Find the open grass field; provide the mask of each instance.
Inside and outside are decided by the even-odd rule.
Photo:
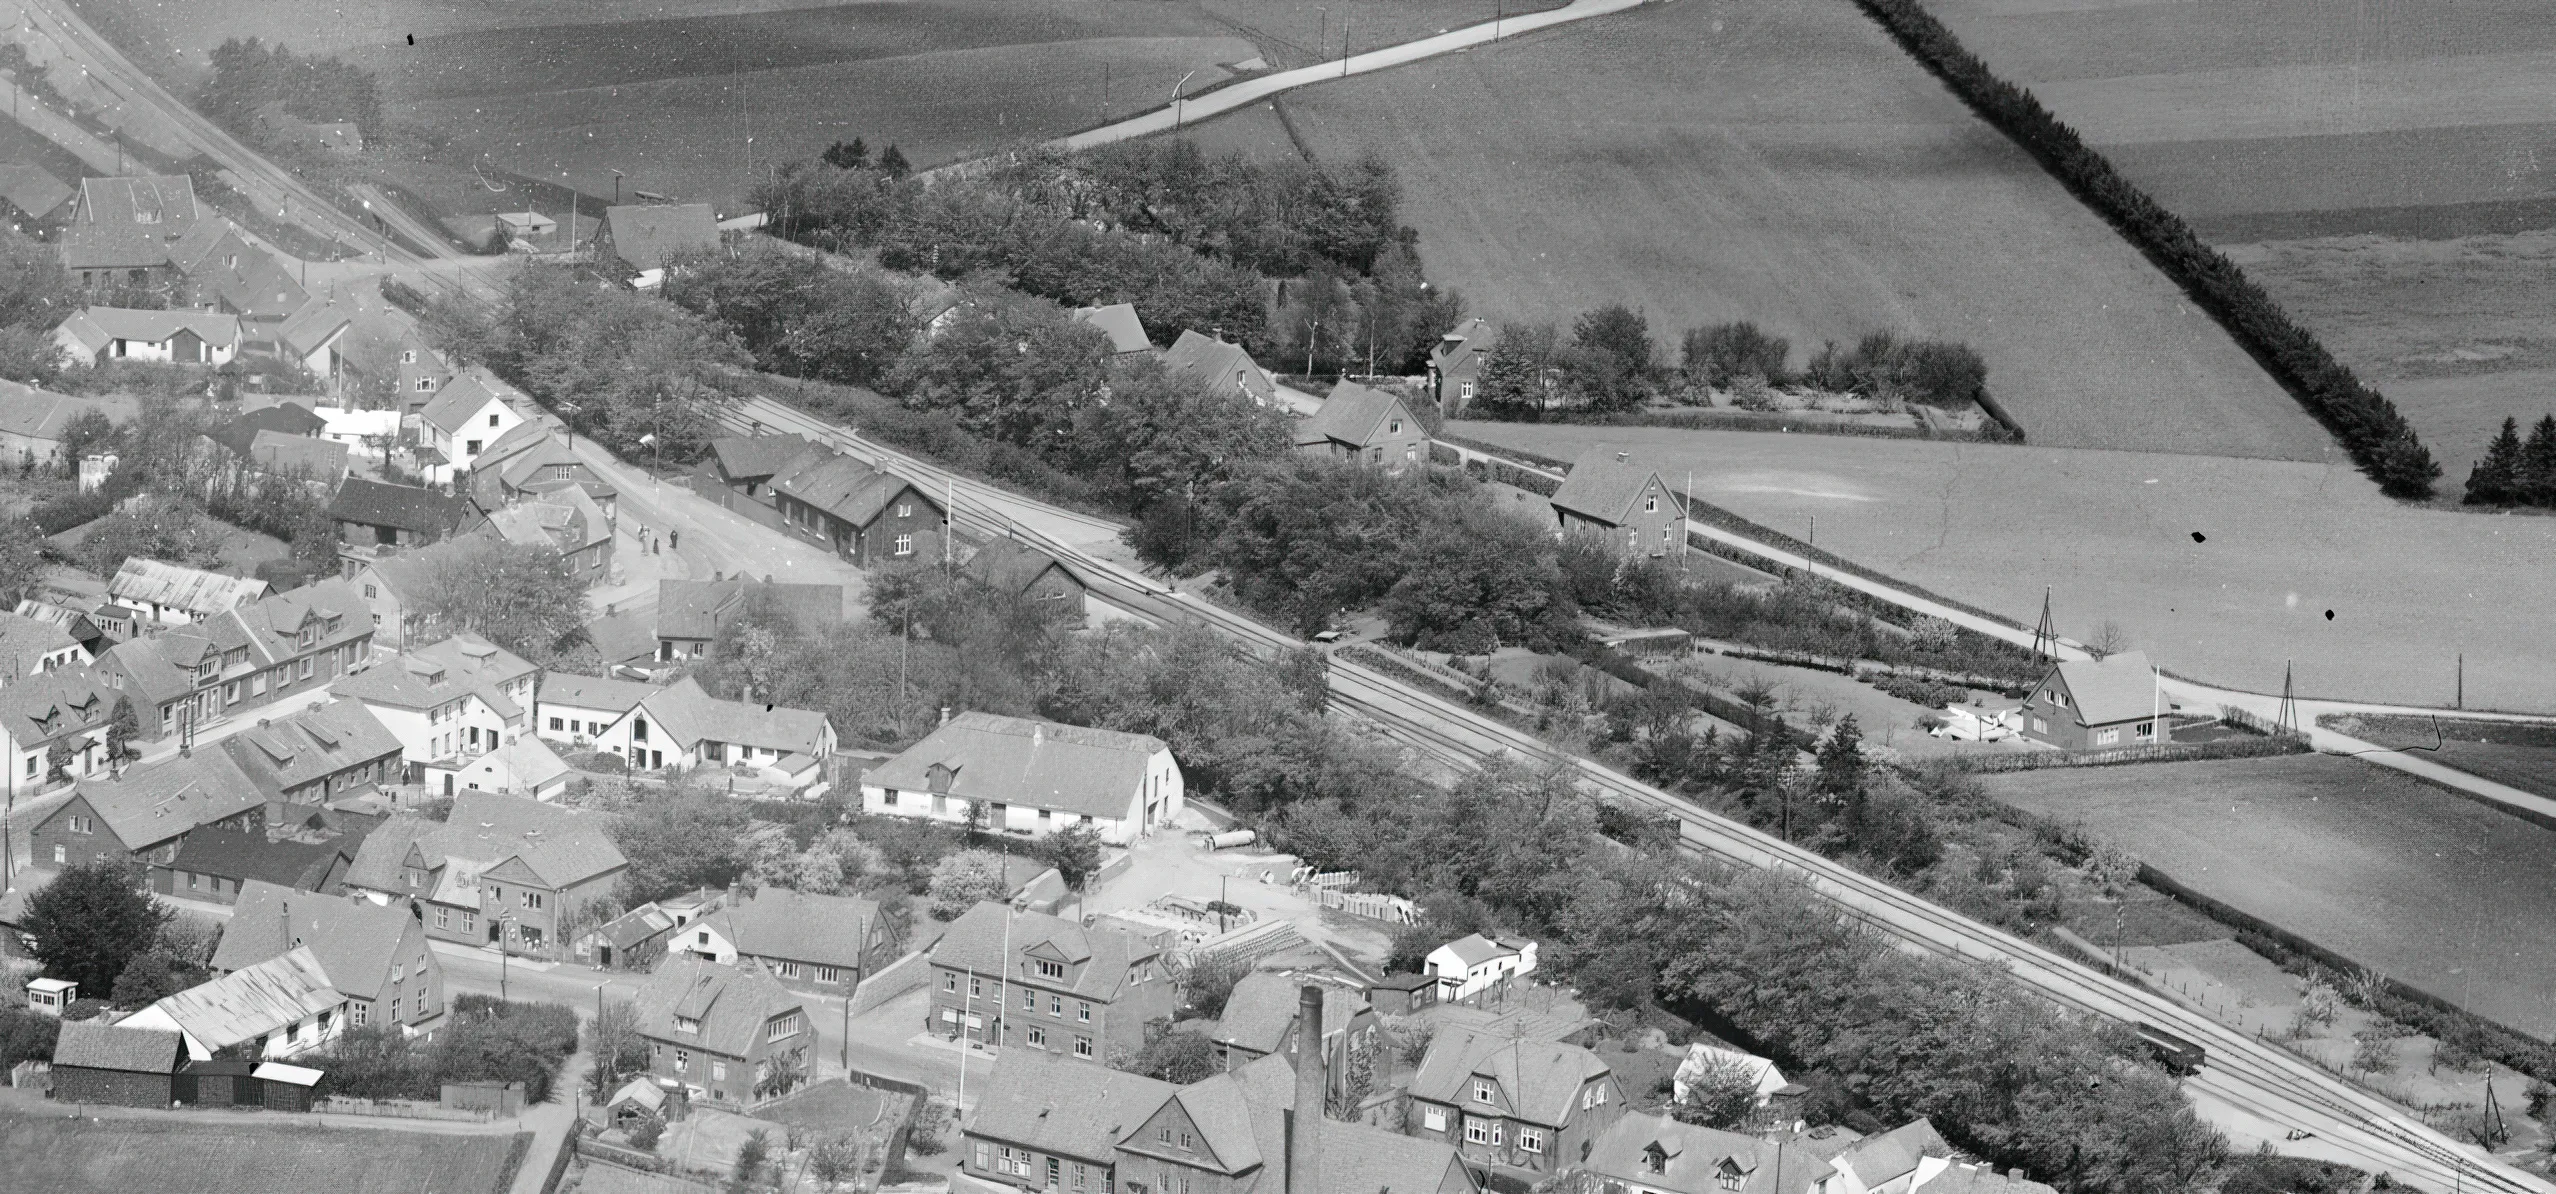
[[[2452,699],[2455,654],[2466,651],[2468,706],[2556,714],[2556,639],[2545,632],[2548,593],[2556,591],[2556,518],[2482,515],[2396,504],[2347,466],[1829,436],[1456,422],[1450,433],[1568,460],[1603,442],[1633,449],[1679,487],[1693,469],[1697,496],[1800,539],[1815,514],[1819,548],[2030,626],[2049,585],[2060,633],[2082,638],[2109,619],[2164,667],[2205,682],[2278,693],[2284,659],[2296,660],[2299,695],[2445,705]]]
[[[1375,150],[1397,163],[1431,278],[1462,290],[1474,312],[1499,320],[1569,321],[1583,310],[1617,301],[1643,308],[1663,343],[1695,324],[1747,318],[1793,339],[1795,355],[1881,329],[1970,341],[1987,357],[1990,387],[2040,445],[2149,449],[2315,461],[2340,458],[2329,437],[2173,285],[1995,130],[1976,119],[1847,0],[1680,0],[1301,93],[1285,101],[1299,131],[1326,162]]]
[[[7,1188],[63,1194],[208,1194],[255,1191],[271,1194],[484,1194],[505,1189],[510,1178],[516,1137],[504,1134],[438,1134],[312,1127],[261,1119],[251,1112],[212,1121],[169,1118],[76,1119],[0,1116],[0,1157],[8,1158]]]
[[[2435,761],[2536,794],[2556,798],[2556,727],[2505,722],[2382,716],[2350,716],[2324,718],[2329,727],[2376,744],[2429,754]]]
[[[2084,825],[2092,835],[2126,850],[2184,884],[2342,955],[2542,1039],[2556,1034],[2556,834],[2382,768],[2328,755],[2045,770],[1981,777],[1992,796],[2035,814]]]

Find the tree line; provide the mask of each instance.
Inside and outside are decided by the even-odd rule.
[[[1791,343],[1746,321],[1689,328],[1678,340],[1679,362],[1665,365],[1645,314],[1618,303],[1586,312],[1575,320],[1567,337],[1550,323],[1503,324],[1483,364],[1470,410],[1482,418],[1525,421],[1628,412],[1664,395],[1700,403],[1706,390],[1731,390],[1743,406],[1762,404],[1770,388],[1795,385],[1958,411],[1987,405],[1986,363],[1974,349],[1956,342],[1904,338],[1888,331],[1869,334],[1850,347],[1827,342],[1798,371],[1790,365]]]
[[[354,122],[366,137],[378,137],[384,128],[378,79],[368,70],[334,57],[294,54],[282,44],[269,45],[254,37],[227,39],[210,52],[211,75],[197,98],[197,107],[236,132],[254,134],[260,117],[272,106],[303,120],[322,123],[342,121]]]
[[[2385,396],[2362,381],[2231,260],[2201,239],[2182,218],[2137,187],[2026,89],[1999,78],[1918,0],[1857,0],[1868,13],[1987,122],[2006,133],[2181,286],[2342,442],[2358,466],[2392,496],[2417,500],[2430,496],[2441,469],[2409,423]]]
[[[2556,414],[2549,414],[2533,426],[2525,443],[2521,437],[2517,419],[2506,417],[2496,437],[2489,443],[2485,456],[2474,465],[2465,484],[2463,502],[2470,505],[2556,507]]]

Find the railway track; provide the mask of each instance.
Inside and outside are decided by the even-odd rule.
[[[1329,670],[1333,703],[1432,759],[1469,769],[1501,755],[1571,765],[1589,792],[1675,818],[1683,845],[1702,856],[1797,877],[1807,888],[1903,947],[2000,968],[2061,1008],[2122,1022],[2152,1024],[2204,1045],[2210,1060],[2184,1084],[2198,1104],[2253,1121],[2252,1127],[2308,1133],[2286,1151],[2336,1160],[2446,1194],[2556,1194],[2556,1186],[2474,1152],[2413,1118],[2410,1113],[2183,1005],[1927,902],[1898,888],[1719,816],[1593,761],[1562,754],[1538,738],[1334,655]],[[1115,535],[1120,524],[1036,502],[950,473],[766,397],[747,401],[727,419],[734,429],[800,433],[950,496],[954,523],[974,533],[1008,535],[1037,545],[1077,571],[1102,599],[1164,622],[1200,623],[1261,653],[1302,648],[1301,640],[1183,593],[1075,546]]]

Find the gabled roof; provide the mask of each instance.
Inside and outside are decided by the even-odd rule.
[[[842,622],[844,591],[841,585],[761,582],[741,577],[710,581],[663,579],[659,581],[655,632],[658,638],[711,640],[760,593],[780,603],[810,629]]]
[[[402,743],[359,700],[341,699],[245,730],[222,740],[218,745],[266,788],[279,793],[399,752]]]
[[[2061,661],[2054,670],[2072,698],[2074,715],[2085,725],[2094,726],[2123,721],[2142,720],[2155,716],[2161,707],[2157,676],[2143,651],[2112,655],[2101,661]]]
[[[1489,321],[1479,318],[1468,318],[1440,338],[1430,351],[1431,364],[1442,373],[1465,367],[1476,358],[1489,352],[1493,345],[1495,331]]]
[[[1316,413],[1297,424],[1294,442],[1300,446],[1336,441],[1358,449],[1376,440],[1389,418],[1411,420],[1412,416],[1397,396],[1356,383],[1342,382],[1334,388]]]
[[[1860,1140],[1838,1154],[1836,1159],[1845,1163],[1868,1188],[1884,1184],[1917,1169],[1920,1161],[1927,1157],[1951,1157],[1955,1151],[1932,1126],[1930,1120],[1922,1118],[1890,1131]]]
[[[1268,1157],[1281,1155],[1283,1149],[1264,1155],[1242,1079],[1229,1071],[1178,1089],[1172,1100],[1198,1132],[1203,1149],[1213,1160],[1212,1167],[1228,1174],[1243,1174],[1263,1164]]]
[[[14,679],[0,690],[0,735],[15,741],[21,749],[68,734],[81,732],[110,723],[120,694],[103,683],[101,675],[89,668],[59,670]]]
[[[721,239],[714,210],[709,204],[664,204],[660,205],[619,205],[607,207],[604,219],[614,255],[636,270],[660,269],[683,254],[717,249]]]
[[[1239,1046],[1259,1054],[1275,1053],[1298,1017],[1301,980],[1274,972],[1253,971],[1235,985],[1211,1036],[1215,1041]],[[1324,1034],[1347,1030],[1358,1015],[1372,1011],[1365,999],[1355,991],[1324,984]]]
[[[224,752],[205,750],[133,766],[117,777],[94,777],[78,780],[75,790],[127,850],[137,851],[264,805],[272,796]]]
[[[675,742],[688,746],[706,740],[815,756],[824,753],[825,731],[829,720],[823,712],[723,700],[709,696],[696,679],[687,676],[669,688],[642,700],[639,706]]]
[[[40,166],[22,162],[0,163],[0,197],[28,216],[42,218],[56,210],[75,194],[72,187]]]
[[[248,455],[256,467],[264,471],[281,475],[327,481],[334,484],[349,473],[349,450],[346,444],[330,440],[288,435],[270,430],[260,430],[253,437]]]
[[[1115,1164],[1117,1141],[1137,1129],[1180,1089],[1170,1083],[1036,1049],[1003,1049],[994,1065],[966,1127],[966,1133],[1043,1153],[1060,1154],[1103,1165]]]
[[[300,947],[155,1002],[136,1017],[159,1012],[205,1048],[215,1051],[254,1039],[324,1011],[335,1009],[345,1002],[310,949]]]
[[[423,409],[420,418],[449,434],[458,433],[464,425],[493,401],[508,406],[520,418],[524,417],[523,396],[484,368],[475,366],[464,370],[447,383]]]
[[[1565,1123],[1584,1084],[1611,1073],[1605,1063],[1587,1049],[1568,1044],[1521,1040],[1462,1030],[1443,1032],[1433,1040],[1408,1089],[1415,1097],[1459,1106],[1471,1101],[1470,1079],[1478,1073],[1494,1079],[1512,1103],[1514,1115],[1527,1121],[1557,1127]]]
[[[1452,951],[1462,964],[1468,967],[1478,966],[1500,957],[1521,955],[1521,950],[1494,940],[1479,933],[1474,933],[1447,942],[1441,947]]]
[[[1631,454],[1601,443],[1574,464],[1564,482],[1550,498],[1552,506],[1615,526],[1628,522],[1634,503],[1659,476],[1653,467],[1631,458]],[[1662,482],[1659,488],[1673,502],[1677,500]]]
[[[83,610],[30,597],[20,599],[11,617],[45,627],[76,643],[85,644],[98,640],[99,630]],[[57,641],[43,631],[0,629],[0,659],[24,658],[47,653],[36,644]],[[17,624],[0,619],[0,628]],[[19,635],[32,635],[13,641]],[[60,650],[58,644],[50,650]]]
[[[147,310],[91,306],[72,314],[62,324],[83,342],[101,347],[116,339],[155,343],[169,341],[182,330],[190,331],[213,346],[237,348],[242,337],[239,319],[236,315],[185,308],[162,310]]]
[[[59,440],[65,427],[72,418],[90,409],[108,409],[107,405],[94,400],[40,390],[12,381],[0,380],[0,432],[37,440]]]
[[[126,1027],[95,1019],[62,1022],[51,1060],[54,1066],[164,1074],[175,1072],[183,1054],[181,1037],[176,1031]]]
[[[195,288],[198,302],[212,296],[225,308],[253,321],[281,321],[305,306],[311,297],[272,255],[243,239],[227,220],[201,221],[170,249],[171,262]]]
[[[863,948],[876,938],[877,904],[869,899],[808,893],[777,887],[762,887],[749,899],[735,900],[706,917],[741,952],[752,956],[834,966],[858,967],[863,964]]]
[[[78,642],[58,623],[12,613],[0,613],[0,676],[15,678],[26,674],[28,662],[59,651],[79,646]]]
[[[1013,959],[1033,953],[1068,961],[1072,992],[1105,1001],[1114,999],[1129,980],[1129,967],[1161,953],[1130,932],[1104,926],[1085,928],[1072,921],[1041,913],[1014,912],[1001,903],[982,901],[951,923],[930,954],[932,965],[986,974],[1019,974],[1018,965],[1005,959],[1006,917],[1010,917],[1008,939]],[[1168,981],[1160,975],[1150,981]]]
[[[518,545],[543,547],[563,554],[576,552],[608,539],[613,530],[599,507],[574,485],[560,485],[536,497],[530,497],[498,507],[488,515],[489,524],[500,537]]]
[[[243,885],[210,966],[217,971],[239,971],[297,948],[309,950],[338,991],[350,998],[373,1000],[382,994],[405,932],[415,919],[403,903],[380,905],[361,897],[325,896],[253,879]],[[284,924],[289,914],[291,925],[289,938]]]
[[[160,266],[169,263],[171,247],[197,222],[200,212],[189,176],[151,176],[88,177],[81,181],[78,208],[60,236],[65,266],[71,270]]]
[[[573,771],[545,740],[531,734],[524,734],[483,758],[504,769],[512,792],[536,792]]]
[[[733,1057],[746,1056],[772,1017],[803,1008],[802,999],[785,988],[758,966],[727,967],[682,954],[669,955],[635,999],[639,1034],[671,1043],[692,1043],[703,1049]],[[677,1026],[677,1017],[698,1022],[698,1031],[685,1031]]]
[[[804,437],[795,434],[723,437],[712,441],[709,448],[723,475],[732,478],[769,478],[788,466],[800,456],[819,449]]]
[[[269,839],[263,831],[248,832],[205,827],[192,832],[182,842],[174,859],[165,865],[170,870],[225,877],[237,881],[254,880],[317,893],[339,856],[352,857],[355,844],[340,840],[317,843]]]
[[[1319,1129],[1322,1160],[1318,1177],[1320,1194],[1414,1194],[1437,1191],[1450,1176],[1471,1188],[1473,1180],[1451,1144],[1384,1130],[1360,1123],[1336,1122],[1317,1112],[1309,1119]],[[1267,1177],[1258,1188],[1264,1192],[1287,1188],[1286,1115],[1295,1108],[1296,1082],[1291,1057],[1274,1053],[1252,1061],[1224,1076],[1234,1080],[1245,1101],[1259,1155],[1265,1159]]]
[[[970,711],[960,715],[863,778],[864,786],[929,791],[1100,818],[1122,818],[1143,782],[1150,758],[1168,747],[1158,738]],[[946,787],[934,786],[936,769],[946,775]]]
[[[1728,1194],[1722,1179],[1726,1173],[1738,1182],[1737,1194],[1805,1194],[1823,1178],[1834,1175],[1827,1161],[1856,1141],[1850,1132],[1827,1130],[1824,1136],[1796,1135],[1777,1140],[1683,1123],[1661,1114],[1628,1112],[1594,1139],[1585,1167],[1594,1173],[1680,1194]],[[1654,1156],[1661,1164],[1656,1172],[1650,1166]]]
[[[648,696],[663,691],[663,686],[554,671],[541,674],[537,684],[537,703],[544,705],[555,704],[620,713],[635,707]]]
[[[1168,372],[1194,374],[1214,383],[1234,385],[1257,402],[1265,403],[1275,395],[1275,384],[1240,346],[1189,330],[1185,330],[1164,356],[1163,363]]]
[[[669,931],[678,925],[673,915],[653,901],[624,913],[594,930],[595,934],[615,948],[626,950]]]
[[[460,864],[473,874],[516,858],[552,887],[565,887],[616,871],[628,864],[605,830],[608,814],[566,808],[507,794],[465,791],[458,793],[446,823],[397,815],[367,836],[347,877],[348,885],[401,894],[409,890],[399,877],[402,866],[413,850],[430,870]]]
[[[860,461],[830,453],[816,453],[801,456],[784,472],[774,476],[773,489],[857,527],[867,527],[909,483],[897,476],[874,469]],[[941,508],[926,495],[921,499],[937,513]]]
[[[1109,339],[1113,353],[1123,354],[1147,351],[1152,346],[1133,303],[1120,303],[1106,306],[1078,308],[1073,314],[1075,321],[1087,324],[1101,331]]]
[[[607,666],[652,658],[657,651],[654,610],[618,611],[586,623],[586,634]]]
[[[1052,556],[1039,549],[1011,539],[995,539],[979,549],[962,568],[965,573],[976,578],[998,593],[1016,596],[1024,593],[1042,576],[1052,569],[1062,573],[1079,588],[1084,582]]]
[[[315,436],[326,428],[326,421],[306,403],[285,400],[241,414],[229,422],[228,426],[242,428],[251,433],[260,430],[271,430],[294,436]]]
[[[141,557],[127,558],[108,583],[108,594],[117,601],[134,605],[158,605],[207,617],[259,599],[269,589],[266,581],[195,569]]]
[[[385,526],[435,537],[446,536],[476,516],[468,501],[422,487],[395,485],[359,477],[348,477],[338,488],[328,508],[328,516],[334,520],[378,527]]]
[[[285,318],[275,332],[276,339],[295,357],[309,357],[353,325],[353,313],[349,307],[341,306],[328,299],[314,296],[308,298],[300,307]]]
[[[439,662],[423,659],[411,652],[335,681],[331,686],[332,693],[341,698],[411,710],[429,709],[478,691],[480,686],[453,675],[448,667]]]

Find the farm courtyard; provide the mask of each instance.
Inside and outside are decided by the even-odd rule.
[[[2191,888],[2414,986],[2542,1039],[2556,1032],[2556,833],[2371,764],[2329,756],[2307,755],[2245,760],[2048,769],[1981,777],[1991,796],[2034,814],[2083,827],[2093,838],[2116,845]]]
[[[2295,660],[2299,696],[2445,705],[2453,694],[2456,654],[2465,651],[2468,707],[2556,714],[2556,640],[2545,633],[2546,599],[2556,574],[2556,519],[2472,514],[2397,504],[2347,465],[1831,436],[1637,428],[1452,422],[1451,433],[1570,461],[1601,443],[1633,448],[1680,488],[1692,469],[1697,497],[1800,539],[1817,516],[1817,546],[1878,571],[2031,626],[2048,585],[2061,633],[2081,638],[2111,620],[2163,667],[2206,683],[2278,693],[2283,659]]]
[[[408,1194],[423,1190],[446,1194],[488,1194],[508,1188],[528,1134],[434,1134],[388,1130],[311,1127],[262,1119],[250,1112],[226,1114],[219,1121],[161,1116],[88,1119],[11,1112],[0,1115],[0,1155],[9,1158],[8,1188],[67,1194],[131,1194],[135,1192],[257,1191],[278,1194]]]

